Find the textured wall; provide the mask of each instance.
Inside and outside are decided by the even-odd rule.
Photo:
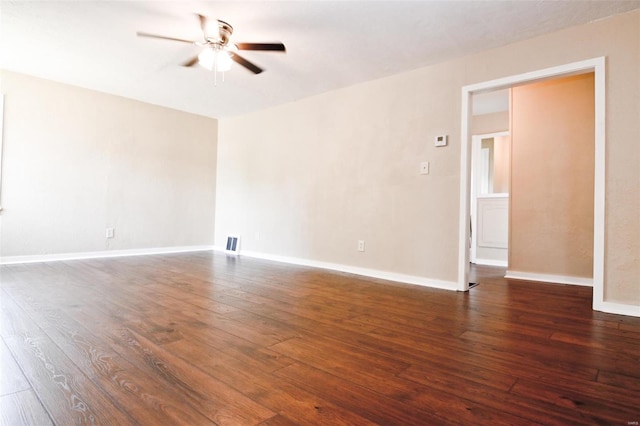
[[[512,124],[511,128],[512,150],[509,261],[509,269],[513,271],[575,277],[593,277],[594,175],[595,106],[594,95],[594,75],[592,73],[516,87],[512,91]]]
[[[1,91],[5,93],[4,148],[0,252],[4,256],[30,256],[123,249],[156,248],[213,244],[214,233],[217,120],[176,111],[122,98],[3,71]],[[115,227],[115,238],[106,240],[105,227]]]
[[[216,213],[223,225],[215,232],[240,232],[243,236],[243,248],[286,256],[291,256],[441,279],[454,276],[456,266],[447,260],[457,255],[456,222],[449,219],[458,201],[446,194],[455,193],[458,183],[456,165],[458,161],[451,148],[434,148],[433,141],[436,135],[449,133],[456,125],[453,115],[455,100],[448,98],[438,82],[449,77],[446,73],[438,73],[418,84],[421,92],[429,92],[446,101],[425,110],[420,96],[412,94],[415,82],[401,78],[391,85],[381,81],[358,86],[237,119],[221,121],[220,129],[218,196],[226,203]],[[431,173],[427,176],[419,175],[419,161],[431,160]],[[366,253],[356,252],[357,240],[366,240]]]
[[[501,112],[498,112],[471,116],[470,131],[472,135],[477,135],[495,133],[501,132],[509,130],[509,111],[505,111]]]
[[[220,121],[216,231],[217,244],[222,244],[225,233],[240,233],[243,237],[243,249],[402,273],[454,282],[457,278],[458,210],[460,163],[460,103],[462,86],[606,55],[607,59],[607,128],[605,300],[640,305],[640,220],[640,119],[640,12],[633,12],[399,75],[343,89],[246,116]],[[433,148],[433,137],[448,133],[450,142],[447,148]],[[431,160],[431,175],[418,175],[418,163]],[[357,239],[367,240],[367,252],[356,252]]]

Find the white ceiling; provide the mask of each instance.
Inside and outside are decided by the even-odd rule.
[[[640,0],[488,1],[191,1],[0,1],[0,64],[1,68],[212,117],[226,117],[246,113],[362,82],[406,71],[639,8]],[[187,68],[178,65],[197,54],[197,47],[186,44],[136,37],[136,30],[195,40],[200,37],[196,13],[228,21],[234,28],[233,41],[259,42],[282,41],[287,47],[287,54],[267,52],[242,52],[244,56],[267,70],[256,76],[236,65],[215,87],[212,73],[199,67]]]

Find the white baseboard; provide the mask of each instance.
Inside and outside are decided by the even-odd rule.
[[[576,285],[593,287],[593,279],[589,278],[570,276],[543,274],[525,272],[506,270],[505,278],[532,281]]]
[[[482,259],[476,258],[474,263],[479,265],[492,266],[503,267],[507,267],[509,262],[505,261],[488,259]]]
[[[60,261],[88,259],[133,256],[143,255],[162,254],[190,252],[205,251],[210,251],[215,248],[212,246],[179,246],[177,247],[145,248],[141,249],[110,250],[104,251],[69,253],[54,254],[19,256],[12,256],[0,257],[0,265]]]
[[[536,274],[514,271],[507,271],[505,278],[545,282],[585,286],[593,287],[593,280],[589,278],[566,276]],[[605,301],[597,302],[594,299],[593,310],[613,314],[640,317],[640,306]]]
[[[608,302],[604,301],[599,303],[594,303],[593,308],[594,310],[613,314],[632,316],[636,317],[640,317],[640,306],[636,305],[631,305],[612,302]]]
[[[275,255],[259,252],[242,250],[240,254],[244,256],[278,262],[324,269],[354,274],[368,277],[409,284],[454,291],[458,290],[456,281],[445,281],[410,275],[345,265],[327,262],[316,261],[302,258]],[[224,248],[217,247],[213,250],[224,252]]]

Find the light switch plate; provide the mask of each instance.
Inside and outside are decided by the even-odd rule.
[[[420,163],[420,174],[424,175],[428,175],[429,173],[429,166],[430,166],[428,161],[426,161]]]

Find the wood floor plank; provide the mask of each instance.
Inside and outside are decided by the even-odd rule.
[[[110,336],[122,355],[138,368],[150,375],[159,377],[164,385],[174,388],[180,395],[199,407],[202,413],[218,424],[222,425],[235,423],[254,424],[276,415],[271,411],[203,372],[197,366],[198,362],[188,363],[159,346],[130,330],[122,328]]]
[[[124,410],[141,425],[148,424],[166,424],[187,426],[213,424],[212,420],[200,413],[199,406],[192,403],[169,389],[158,384],[152,377],[136,368],[128,370],[121,370],[112,374],[95,377],[95,381],[111,397],[122,402]]]
[[[207,372],[258,402],[299,425],[310,425],[363,426],[377,424],[324,398],[308,386],[304,385],[299,386],[285,381],[278,377],[257,371],[247,370],[244,364],[232,361],[221,364],[215,364],[203,365]]]
[[[403,401],[396,401],[391,405],[389,398],[336,376],[302,364],[294,364],[280,370],[275,373],[279,378],[299,384],[304,384],[312,389],[322,397],[336,404],[378,424],[451,424],[455,423],[443,417],[438,416],[432,407],[426,406],[421,409],[417,407],[412,407]]]
[[[629,359],[640,359],[640,341],[620,335],[613,337],[609,337],[601,336],[597,339],[586,333],[570,332],[562,332],[558,331],[553,333],[549,338],[553,341],[562,342],[571,345],[580,346],[597,349],[603,352],[609,351],[625,353],[629,355]]]
[[[498,268],[471,268],[480,285],[465,293],[437,290],[348,274],[209,252],[200,252],[0,266],[0,327],[3,379],[0,407],[13,417],[1,417],[5,423],[58,424],[88,423],[115,424],[352,425],[389,424],[546,424],[629,424],[639,418],[637,401],[640,397],[640,319],[592,311],[592,288],[506,280]]]
[[[634,337],[638,339],[640,339],[640,324],[638,323],[633,323],[629,320],[619,320],[619,329],[635,333]]]
[[[30,389],[30,386],[27,380],[13,356],[10,352],[3,339],[0,338],[0,396],[2,396]]]
[[[37,295],[22,292],[19,297],[15,297],[16,303],[30,318],[78,367],[84,374],[91,378],[116,372],[132,366],[113,351],[105,341],[95,336],[85,327],[71,318],[65,310],[45,305],[43,301],[47,300],[47,296],[43,294],[39,295],[40,300],[36,299]]]
[[[177,299],[193,306],[197,307],[223,315],[235,311],[239,309],[234,307],[214,300],[209,297],[206,291],[203,291],[204,294],[196,294],[186,291],[176,291],[176,287],[174,283],[171,282],[163,283],[157,281],[150,284],[144,284],[144,290],[153,292],[157,296],[162,295],[164,300],[170,303]]]
[[[444,338],[438,335],[424,336],[417,336],[409,332],[391,331],[378,328],[363,335],[351,333],[338,329],[326,329],[325,335],[347,342],[348,341],[407,361],[416,365],[430,364],[434,358],[439,362],[448,359],[474,365],[481,369],[496,366],[501,370],[505,368],[521,372],[546,375],[557,379],[559,373],[568,377],[595,379],[598,369],[559,363],[546,363],[536,358],[535,354],[521,355],[510,350],[512,346],[504,346],[499,348],[478,344],[474,341],[465,341],[458,338]],[[515,347],[521,345],[522,339],[509,343]]]
[[[158,424],[193,425],[207,424],[213,422],[199,413],[198,409],[174,393],[168,392],[166,388],[159,385],[149,376],[136,368],[113,351],[104,342],[99,340],[81,325],[69,318],[65,312],[44,308],[34,298],[29,298],[31,305],[22,305],[24,310],[30,314],[35,321],[40,321],[41,327],[78,367],[111,398],[120,402],[124,411],[140,424]]]
[[[553,351],[548,350],[551,345],[545,343],[528,340],[529,341],[522,341],[519,345],[509,348],[510,352],[526,358],[528,354],[535,354],[536,359],[548,364],[564,366],[568,369],[587,364],[593,365],[594,369],[594,379],[598,369],[605,369],[622,373],[627,371],[626,367],[630,368],[630,373],[637,370],[632,363],[628,364],[619,362],[629,360],[629,354],[621,354],[621,358],[617,360],[611,357],[610,354],[600,351],[595,348],[591,348],[587,351],[572,345],[557,346]],[[503,345],[504,337],[489,333],[481,333],[468,331],[461,336],[461,339],[469,340],[481,343],[495,350]]]
[[[636,404],[632,407],[620,404],[610,399],[607,400],[589,395],[579,391],[575,391],[533,382],[522,380],[516,384],[512,390],[512,394],[523,396],[544,402],[555,406],[568,408],[575,412],[576,419],[581,418],[586,418],[595,423],[600,424],[627,424],[640,418],[640,407]]]
[[[0,397],[0,425],[5,426],[44,426],[53,425],[52,421],[33,391],[29,389],[22,391],[6,395]]]
[[[512,389],[521,389],[526,384],[532,383],[554,389],[560,393],[570,393],[574,395],[579,395],[583,397],[601,401],[615,401],[610,404],[614,409],[616,407],[623,411],[625,410],[635,412],[640,414],[640,407],[638,403],[640,400],[640,392],[634,389],[628,388],[621,392],[621,389],[617,386],[607,384],[596,381],[587,381],[581,380],[569,381],[558,384],[543,383],[525,379],[518,382]]]
[[[320,336],[310,334],[305,337],[295,338],[270,346],[271,350],[288,356],[299,361],[306,361],[311,362],[315,365],[338,366],[343,369],[354,370],[378,371],[390,374],[398,374],[410,366],[408,363],[396,360],[391,357],[383,355],[379,353],[329,340]]]
[[[98,421],[103,424],[123,425],[134,424],[133,420],[117,406],[71,362],[37,325],[9,298],[3,297],[2,302],[2,330],[4,339],[39,398],[56,423],[65,424],[93,424]]]
[[[275,416],[261,423],[260,422],[260,426],[296,426],[300,424],[290,419],[283,415],[279,414]]]
[[[511,389],[505,390],[496,390],[495,387],[473,381],[463,381],[460,377],[450,376],[444,371],[424,369],[411,369],[402,373],[401,377],[423,384],[432,388],[435,393],[456,391],[456,396],[471,406],[478,406],[490,412],[502,413],[496,419],[504,419],[511,415],[518,420],[509,420],[509,424],[519,424],[526,421],[536,424],[557,425],[567,425],[592,424],[591,421],[581,420],[573,410],[558,408],[551,410],[546,406],[531,402],[530,398],[510,394]]]
[[[621,392],[623,392],[628,389],[631,389],[636,391],[640,391],[640,379],[637,377],[629,376],[615,373],[604,370],[600,370],[598,374],[597,381],[600,383],[608,384],[615,387],[619,388]]]
[[[299,366],[304,364],[332,375],[379,394],[401,401],[414,407],[428,407],[441,417],[449,419],[455,418],[466,423],[477,423],[490,420],[494,424],[513,424],[521,420],[516,416],[503,412],[497,417],[480,404],[456,397],[447,391],[455,387],[463,397],[465,391],[463,379],[451,376],[447,370],[438,370],[435,365],[430,365],[427,375],[429,380],[413,381],[413,376],[403,373],[396,375],[393,371],[378,369],[363,362],[361,367],[355,367],[349,363],[345,363],[345,358],[336,358],[329,354],[322,348],[309,345],[305,348],[293,343],[296,349],[290,355],[296,357]],[[484,387],[477,385],[472,390],[484,394],[496,393],[496,388]],[[432,387],[437,375],[441,375],[447,379],[445,386]],[[514,378],[510,377],[504,391],[508,391],[514,382]],[[287,353],[282,343],[272,348]],[[470,374],[478,374],[474,371],[469,371]],[[285,369],[275,374],[282,374]]]
[[[200,367],[211,362],[222,363],[234,360],[242,363],[249,369],[263,371],[269,373],[291,364],[295,361],[281,353],[270,349],[257,346],[238,337],[217,329],[212,328],[195,335],[189,335],[187,339],[182,340],[163,345],[166,350],[181,357],[182,359],[191,361],[197,359]]]
[[[249,423],[270,417],[274,414],[219,384],[214,380],[201,372],[191,364],[185,362],[166,351],[158,344],[129,329],[121,324],[117,326],[108,323],[100,325],[100,332],[110,343],[118,353],[138,368],[152,376],[156,376],[164,386],[172,387],[190,401],[198,406],[209,417],[219,423],[225,424],[233,419]],[[82,317],[89,321],[99,323],[92,319],[104,315],[114,317],[117,322],[119,316],[113,316],[111,310],[100,302],[92,312],[82,311]]]

